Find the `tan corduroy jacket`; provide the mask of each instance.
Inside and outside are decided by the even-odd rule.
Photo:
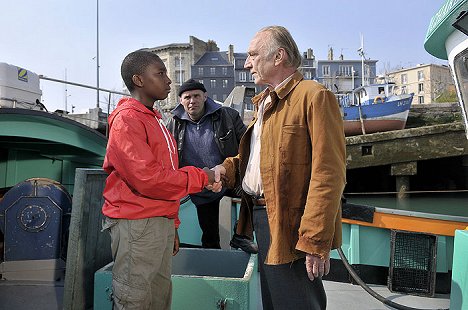
[[[260,166],[271,236],[270,248],[265,263],[274,265],[288,263],[302,257],[307,253],[314,254],[324,257],[330,250],[341,246],[341,207],[340,198],[345,185],[345,143],[342,118],[339,107],[334,95],[319,83],[303,79],[302,73],[296,72],[289,82],[270,94],[273,102],[265,107],[262,129],[261,143]],[[228,188],[243,179],[249,157],[251,134],[256,118],[255,116],[240,142],[238,157],[226,159],[223,164],[227,172]],[[252,236],[252,205],[249,197],[243,196],[237,232],[239,234]],[[262,98],[263,93],[251,99],[256,107]]]

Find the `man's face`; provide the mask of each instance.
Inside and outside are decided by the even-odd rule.
[[[180,102],[184,107],[185,110],[191,119],[195,121],[199,120],[203,115],[205,111],[205,102],[207,98],[207,94],[201,90],[190,90],[182,93],[180,97]]]
[[[263,42],[267,39],[269,39],[267,34],[263,32],[264,33],[257,33],[252,40],[249,46],[248,51],[248,56],[244,65],[244,68],[249,69],[251,74],[253,75],[255,84],[262,85],[270,85],[272,81],[270,81],[272,70],[274,70],[274,55],[272,55],[268,58],[267,52],[264,46]]]
[[[162,62],[154,62],[147,66],[147,67],[143,74],[140,76],[141,86],[144,90],[147,96],[154,100],[161,100],[167,98],[170,91],[170,87],[171,81],[167,75],[167,70]]]

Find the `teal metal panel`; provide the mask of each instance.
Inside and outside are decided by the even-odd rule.
[[[373,227],[362,226],[355,224],[351,224],[343,223],[343,242],[342,249],[350,264],[360,264],[378,266],[389,266],[390,256],[390,231],[386,229],[382,229]],[[336,251],[332,251],[331,257],[339,260],[339,256]]]
[[[178,231],[180,242],[182,243],[201,246],[201,240],[202,232],[198,223],[198,219],[195,205],[189,200],[180,205],[179,218],[181,222]]]
[[[454,251],[451,288],[450,303],[450,310],[464,310],[468,309],[468,266],[467,262],[468,252],[468,230],[457,230],[455,234]]]
[[[391,247],[390,242],[390,230],[381,228],[362,226],[355,224],[342,223],[343,231],[342,235],[343,239],[342,249],[350,264],[359,264],[375,266],[389,267]],[[438,236],[437,243],[437,272],[446,272],[452,269],[453,241],[453,237],[447,236]],[[340,259],[337,251],[332,251],[331,258]]]
[[[102,310],[112,310],[112,270],[113,262],[96,271],[94,278],[94,294],[93,309]]]
[[[174,257],[172,281],[173,287],[172,305],[171,309],[176,310],[212,310],[222,309],[223,303],[226,309],[243,310],[256,309],[258,301],[258,282],[257,255],[249,255],[241,251],[231,251],[207,249],[196,249],[182,248],[180,252]],[[107,310],[112,310],[112,302],[110,297],[112,284],[112,263],[95,272],[94,299],[94,309]]]
[[[10,187],[16,185],[16,184],[29,178],[37,177],[48,178],[60,182],[62,181],[62,161],[46,158],[35,152],[10,150],[9,153],[6,171],[6,176],[5,187]]]

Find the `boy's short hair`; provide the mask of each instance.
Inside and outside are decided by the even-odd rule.
[[[135,89],[135,86],[132,79],[133,75],[139,75],[143,74],[147,66],[153,63],[163,63],[159,56],[154,53],[148,51],[138,50],[127,55],[124,59],[121,66],[121,75],[124,82],[128,90],[131,92]]]

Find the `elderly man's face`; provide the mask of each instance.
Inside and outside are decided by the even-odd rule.
[[[195,121],[199,120],[203,116],[205,109],[205,102],[207,98],[207,94],[201,90],[190,90],[182,93],[180,98],[180,102],[184,107],[185,110],[191,119]]]
[[[264,46],[265,40],[269,39],[267,34],[264,32],[255,35],[250,44],[248,50],[248,56],[244,65],[244,68],[249,69],[251,74],[253,75],[255,84],[264,85],[271,85],[271,80],[272,70],[274,70],[275,59],[273,54],[268,58],[267,52]]]

